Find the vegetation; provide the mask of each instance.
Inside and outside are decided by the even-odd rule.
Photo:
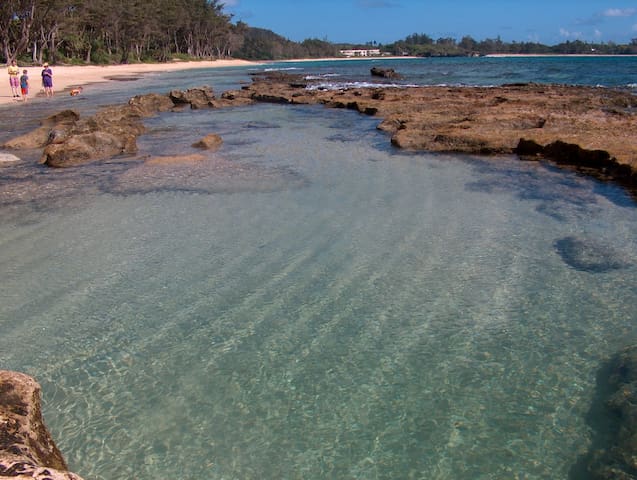
[[[500,37],[478,41],[469,36],[465,36],[459,42],[452,38],[439,38],[435,40],[425,34],[412,34],[401,40],[384,46],[383,50],[395,55],[432,56],[453,56],[482,55],[498,53],[515,54],[637,54],[637,39],[633,39],[629,45],[620,45],[613,43],[594,44],[578,40],[565,42],[553,46],[549,46],[533,42],[517,42],[507,43],[502,41]]]
[[[241,21],[233,25],[231,16],[223,12],[223,0],[0,0],[0,53],[7,63],[16,58],[23,62],[44,63],[96,63],[159,62],[174,59],[222,58],[229,57],[259,60],[330,57],[338,55],[340,49],[363,48],[380,48],[383,52],[395,55],[446,56],[482,55],[491,53],[558,54],[637,54],[637,38],[627,45],[609,43],[595,44],[579,41],[567,42],[552,46],[529,42],[503,42],[500,38],[478,41],[467,35],[459,40],[450,37],[434,39],[426,34],[411,34],[404,39],[384,46],[372,41],[366,45],[334,44],[325,40],[307,39],[300,43],[291,41],[269,30],[253,28]]]
[[[235,56],[239,58],[251,60],[269,60],[303,58],[311,58],[330,57],[339,56],[338,47],[326,41],[315,39],[307,39],[300,43],[290,41],[269,30],[248,27],[245,23],[240,22],[236,25],[241,37],[241,47],[235,52]]]
[[[34,62],[50,61],[83,61],[89,63],[126,63],[130,61],[165,61],[175,56],[186,55],[192,58],[217,57],[229,56],[240,41],[229,15],[222,13],[223,4],[218,0],[1,0],[0,5],[0,48],[6,60],[28,57]]]

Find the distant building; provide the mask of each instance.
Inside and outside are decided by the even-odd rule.
[[[345,50],[340,50],[340,54],[346,57],[362,57],[377,56],[381,56],[381,52],[380,49],[347,49]]]

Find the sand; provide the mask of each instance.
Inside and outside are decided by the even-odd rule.
[[[55,95],[69,95],[69,91],[73,88],[93,83],[112,81],[113,78],[140,75],[151,73],[206,68],[241,66],[259,65],[260,63],[235,59],[231,60],[197,61],[189,62],[173,62],[161,64],[137,64],[98,66],[60,66],[52,65],[54,84]],[[24,67],[20,66],[21,70],[27,68],[30,80],[29,102],[34,101],[47,101],[41,92],[41,86],[40,77],[41,67]],[[5,76],[0,83],[0,105],[4,105],[18,102],[12,97],[5,66]]]

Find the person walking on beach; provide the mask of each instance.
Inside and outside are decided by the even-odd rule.
[[[11,64],[8,68],[9,80],[13,98],[18,98],[20,97],[18,89],[19,87],[19,75],[20,71],[15,60],[11,60]]]
[[[21,92],[23,99],[24,103],[28,100],[29,86],[28,73],[26,69],[24,69],[23,72],[22,76],[20,78],[20,82]]]
[[[41,74],[42,76],[42,83],[47,97],[53,97],[53,82],[52,78],[53,74],[49,64],[45,62],[43,65],[43,69]]]

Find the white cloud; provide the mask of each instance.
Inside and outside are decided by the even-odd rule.
[[[601,31],[597,29],[594,30],[594,35],[596,39],[598,39],[602,38],[603,35]]]
[[[637,11],[635,8],[620,9],[616,8],[611,8],[604,11],[603,16],[608,17],[629,17],[634,15]]]
[[[560,28],[560,36],[567,38],[573,38],[577,39],[582,38],[582,32],[574,32],[567,30],[563,28]]]
[[[219,3],[221,3],[226,7],[233,7],[239,4],[239,0],[225,0],[221,2]]]

